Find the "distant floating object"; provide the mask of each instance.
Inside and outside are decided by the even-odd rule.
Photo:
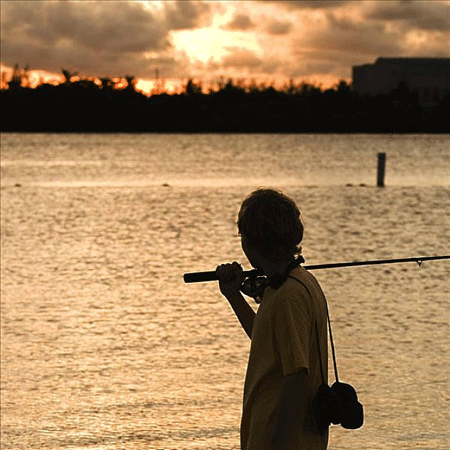
[[[161,186],[165,187],[169,187],[171,186],[167,183],[165,183]]]
[[[15,187],[21,187],[23,186],[19,183],[17,183],[16,182]]]

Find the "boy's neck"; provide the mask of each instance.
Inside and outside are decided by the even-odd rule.
[[[266,261],[262,262],[261,267],[267,277],[271,277],[277,274],[281,275],[284,274],[287,268],[292,261],[293,260],[285,260],[287,261],[283,261],[272,263],[274,262]]]

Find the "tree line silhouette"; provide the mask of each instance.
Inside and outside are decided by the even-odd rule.
[[[359,97],[348,82],[340,81],[334,88],[326,89],[307,83],[290,83],[281,88],[242,80],[220,80],[216,85],[204,90],[202,83],[189,79],[178,93],[170,94],[164,89],[164,83],[156,84],[151,96],[146,95],[136,88],[136,79],[132,76],[113,78],[106,77],[98,79],[80,76],[67,70],[62,70],[63,82],[55,85],[42,82],[32,88],[28,79],[28,68],[21,70],[16,66],[10,80],[4,81],[0,96],[4,113],[1,122],[1,131],[28,132],[231,132],[350,133],[419,133],[428,132],[445,133],[450,132],[450,97],[446,96],[440,103],[430,108],[425,108],[420,105],[417,94],[409,91],[406,85],[401,85],[389,95]]]

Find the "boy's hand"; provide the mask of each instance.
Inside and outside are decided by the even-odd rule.
[[[236,262],[231,263],[233,264],[225,264],[219,265],[216,269],[216,273],[219,279],[219,287],[222,294],[228,299],[240,294],[240,288],[243,282],[243,269],[241,265]]]

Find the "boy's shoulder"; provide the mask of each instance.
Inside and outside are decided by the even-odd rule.
[[[278,306],[282,302],[290,302],[308,304],[312,302],[315,303],[318,299],[322,300],[325,297],[319,284],[315,277],[303,267],[300,266],[291,271],[291,272],[286,280],[280,288],[277,294],[278,300],[277,302]]]
[[[300,303],[305,304],[309,304],[322,291],[315,277],[302,267],[300,266],[292,270],[289,275],[283,283],[277,290],[270,287],[266,288],[262,303],[268,308],[274,311],[278,310],[281,305],[285,305],[291,303],[296,304]]]
[[[301,266],[299,266],[292,271],[289,275],[288,280],[299,285],[302,285],[304,289],[306,289],[310,295],[314,296],[318,292],[322,292],[320,285],[316,278],[307,270]]]
[[[310,294],[310,288],[308,288],[308,282],[306,282],[305,276],[302,272],[306,269],[298,268],[293,270],[279,289],[274,292],[274,308],[277,309],[281,306],[291,303],[295,304],[300,303],[309,303],[311,295]]]

